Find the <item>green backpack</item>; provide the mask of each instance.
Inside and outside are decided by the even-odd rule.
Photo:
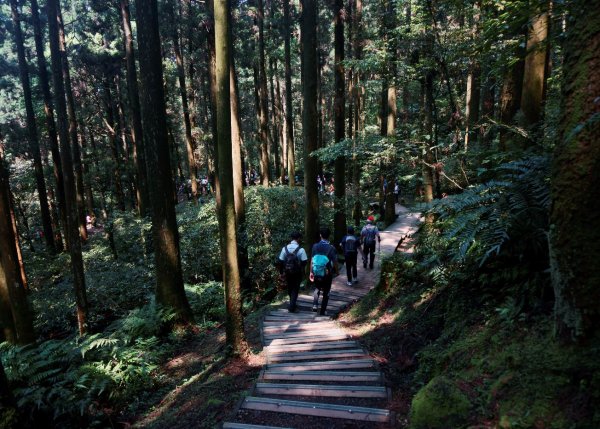
[[[315,254],[312,258],[312,272],[314,277],[316,281],[319,281],[326,277],[330,272],[330,267],[331,265],[328,257],[324,255],[320,254]]]

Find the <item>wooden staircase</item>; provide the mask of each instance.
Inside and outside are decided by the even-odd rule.
[[[224,423],[222,427],[226,429],[276,429],[289,428],[312,429],[389,428],[394,426],[395,419],[392,412],[385,408],[391,397],[391,389],[385,385],[384,378],[375,361],[356,341],[351,338],[328,316],[320,316],[312,312],[313,296],[301,295],[298,299],[299,312],[291,313],[284,309],[274,309],[263,318],[261,334],[267,362],[250,394],[242,402],[232,421]],[[333,316],[363,297],[377,284],[379,272],[378,266],[373,270],[359,270],[360,283],[352,286],[346,286],[345,275],[341,275],[334,281],[326,313]],[[419,217],[411,216],[401,219],[388,230],[382,233],[381,253],[393,253],[402,237],[415,232]]]

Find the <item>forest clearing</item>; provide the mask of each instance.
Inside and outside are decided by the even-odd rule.
[[[376,0],[246,0],[0,0],[0,428],[393,428],[565,428],[600,428],[600,187],[600,0]]]

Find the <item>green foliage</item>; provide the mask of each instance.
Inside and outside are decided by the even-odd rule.
[[[413,397],[411,411],[410,429],[439,429],[451,427],[456,428],[464,427],[467,421],[470,407],[470,403],[466,396],[456,385],[453,381],[443,376],[439,376],[434,378]]]

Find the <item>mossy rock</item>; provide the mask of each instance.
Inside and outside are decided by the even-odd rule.
[[[410,423],[409,429],[419,429],[456,428],[466,426],[471,405],[468,399],[462,391],[447,377],[440,376],[434,378],[416,394],[412,401]]]

